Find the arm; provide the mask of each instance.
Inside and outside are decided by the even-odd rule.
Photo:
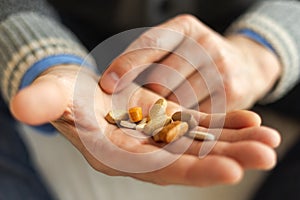
[[[123,109],[138,105],[142,106],[145,115],[152,104],[160,97],[156,94],[132,84],[119,94],[109,95],[100,90],[98,86],[98,77],[88,71],[73,65],[65,66],[60,65],[49,69],[40,76],[28,87],[22,90],[12,99],[11,108],[15,117],[21,121],[34,125],[39,120],[49,120],[83,155],[92,167],[98,171],[113,176],[127,176],[161,185],[178,184],[184,185],[205,186],[220,184],[230,184],[238,182],[242,178],[244,170],[251,169],[269,169],[274,166],[276,159],[275,153],[272,148],[278,146],[280,138],[277,132],[267,127],[260,127],[260,118],[254,113],[247,111],[240,111],[224,114],[209,115],[193,111],[195,118],[199,120],[199,125],[203,131],[210,131],[217,135],[221,133],[219,139],[216,143],[195,141],[191,139],[184,137],[177,141],[168,145],[158,144],[138,131],[119,128],[106,122],[104,117],[108,111],[115,107]],[[169,101],[167,111],[169,115],[181,108]],[[217,123],[224,121],[224,128]],[[210,151],[204,151],[211,147]],[[199,160],[199,155],[203,156]]]
[[[97,85],[98,78],[93,72],[80,68],[78,62],[69,62],[74,55],[83,60],[84,50],[76,41],[73,36],[51,17],[33,12],[27,12],[7,15],[1,22],[1,37],[6,39],[1,41],[1,54],[3,65],[1,76],[1,89],[6,99],[10,104],[10,108],[15,118],[25,123],[35,125],[47,122],[51,122],[84,156],[91,166],[100,172],[110,175],[130,176],[142,180],[159,184],[179,184],[203,186],[237,182],[242,176],[244,169],[268,169],[274,166],[276,159],[275,151],[271,148],[278,146],[280,138],[277,132],[269,128],[259,127],[260,123],[259,117],[253,113],[240,111],[225,116],[221,115],[215,117],[216,120],[225,119],[225,128],[218,144],[205,158],[199,160],[198,155],[203,143],[190,140],[177,143],[168,148],[161,148],[148,138],[134,137],[124,134],[123,130],[109,124],[104,120],[104,116],[112,107],[112,100],[113,96],[105,94]],[[130,103],[141,104],[146,110],[159,96],[140,88],[132,98],[136,100]],[[206,131],[213,116],[196,112],[202,119],[200,124]],[[170,110],[179,110],[179,105],[170,103]],[[58,55],[63,56],[62,63],[52,61],[56,59]],[[223,127],[213,127],[221,132]],[[40,68],[40,63],[44,63],[46,67]],[[133,134],[140,135],[138,131],[132,131]],[[125,91],[125,98],[131,91]],[[26,79],[29,72],[29,81],[22,81]],[[25,87],[18,91],[20,85]],[[166,163],[160,161],[175,161]],[[159,155],[151,156],[155,152]],[[21,65],[17,64],[25,60]]]
[[[263,105],[270,103],[268,106],[283,113],[299,117],[300,109],[298,103],[300,95],[299,76],[300,65],[299,60],[300,45],[299,40],[300,39],[298,23],[296,23],[300,16],[300,5],[299,1],[279,1],[277,2],[268,2],[254,8],[247,14],[239,19],[229,30],[233,32],[243,29],[248,29],[253,30],[258,33],[269,42],[273,46],[276,53],[280,60],[282,68],[282,73],[273,89],[269,92],[261,102]]]
[[[100,84],[106,91],[111,92],[115,85],[117,77],[121,77],[132,69],[139,69],[131,72],[133,80],[142,70],[141,66],[149,65],[151,63],[158,63],[178,71],[173,77],[170,73],[164,74],[161,68],[157,69],[152,68],[150,72],[146,78],[150,81],[161,84],[150,84],[149,88],[172,100],[176,100],[174,93],[180,98],[196,96],[199,103],[200,111],[210,111],[212,106],[211,97],[218,99],[226,98],[226,102],[222,102],[228,111],[231,110],[251,107],[255,102],[271,102],[280,98],[296,84],[299,73],[299,41],[297,31],[297,24],[289,22],[297,19],[299,14],[299,3],[294,1],[276,2],[268,1],[255,7],[232,25],[226,36],[222,36],[207,27],[195,18],[191,16],[180,16],[170,20],[154,28],[143,35],[130,46],[124,54],[114,61],[104,74]],[[253,31],[269,45],[263,44],[241,32],[246,29]],[[191,106],[198,102],[187,102],[186,106]],[[187,41],[196,41],[198,45],[193,45]],[[173,78],[179,75],[186,79]],[[192,92],[188,93],[188,87],[192,88]],[[214,62],[208,62],[210,56]],[[112,73],[114,79],[108,78]],[[140,50],[131,51],[135,48],[140,48]],[[218,82],[219,74],[222,80]],[[121,86],[126,86],[125,80]],[[261,17],[266,20],[261,22]],[[288,17],[281,19],[283,15]],[[168,31],[162,30],[166,27]]]
[[[295,22],[300,18],[300,5],[299,1],[274,1],[272,2],[266,2],[258,5],[253,8],[247,13],[235,22],[228,30],[232,33],[236,33],[244,29],[248,29],[255,32],[265,39],[272,47],[279,60],[282,67],[281,74],[277,83],[270,92],[266,95],[262,101],[266,103],[275,101],[283,96],[295,86],[299,80],[300,72],[300,58],[299,60],[300,44],[299,24]]]
[[[24,87],[32,82],[36,76],[44,70],[56,64],[63,64],[68,63],[79,64],[83,63],[85,56],[87,55],[85,50],[71,33],[59,23],[57,18],[51,7],[44,1],[34,0],[20,1],[14,1],[2,0],[0,3],[1,7],[0,22],[0,70],[1,90],[2,94],[7,102],[14,96],[21,87]]]

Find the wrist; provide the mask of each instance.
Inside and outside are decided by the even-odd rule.
[[[255,40],[251,39],[244,35],[240,34],[233,35],[227,36],[227,38],[231,44],[237,48],[242,54],[242,56],[249,65],[249,67],[254,67],[256,71],[258,76],[256,81],[260,83],[263,89],[259,95],[258,100],[264,96],[271,91],[276,84],[280,77],[282,69],[280,61],[278,57],[272,49]]]
[[[25,73],[21,81],[20,88],[21,89],[29,85],[38,77],[48,69],[58,65],[72,65],[85,66],[90,67],[91,65],[90,64],[85,62],[84,59],[75,55],[67,54],[58,54],[60,55],[55,55],[43,58],[43,59],[33,64]]]

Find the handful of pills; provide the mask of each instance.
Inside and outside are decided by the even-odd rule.
[[[156,142],[162,142],[169,143],[174,141],[178,139],[184,135],[200,140],[215,140],[215,136],[211,134],[195,130],[194,129],[198,124],[196,120],[193,115],[187,112],[182,111],[176,112],[170,117],[166,115],[167,101],[164,99],[158,99],[155,103],[151,108],[149,112],[149,116],[145,117],[143,115],[141,107],[133,107],[128,110],[128,112],[123,110],[113,110],[107,113],[105,118],[109,123],[122,126],[122,127],[131,129],[135,129],[147,135],[152,137]]]

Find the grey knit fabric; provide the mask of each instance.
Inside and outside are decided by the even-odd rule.
[[[48,17],[55,18],[55,20],[58,20],[59,18],[56,14],[55,10],[48,4],[46,0],[0,0],[0,9],[1,7],[0,16],[0,21],[3,21],[8,17],[14,14],[26,12],[35,12],[35,13],[44,15]]]
[[[86,55],[84,48],[79,45],[74,36],[58,23],[55,21],[43,15],[31,12],[26,12],[24,13],[18,13],[10,16],[3,21],[0,25],[0,69],[1,91],[7,101],[17,92],[22,78],[25,72],[36,62],[48,56],[60,54],[70,54],[79,56],[84,59]]]
[[[300,3],[297,1],[267,1],[255,7],[235,22],[229,30],[231,33],[245,28],[253,30],[265,38],[272,46],[278,55],[283,68],[281,77],[274,89],[261,100],[261,103],[267,103],[272,102],[278,99],[288,92],[298,81],[300,76],[300,33],[299,29],[300,27],[298,22],[300,18]]]

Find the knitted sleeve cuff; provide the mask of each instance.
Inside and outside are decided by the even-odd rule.
[[[258,43],[271,51],[276,54],[276,52],[274,48],[272,46],[267,40],[257,33],[252,30],[248,29],[242,29],[237,32],[237,33],[241,34],[247,37],[252,40],[256,41]]]
[[[300,63],[299,59],[300,53],[300,34],[299,30],[300,26],[296,23],[300,17],[300,6],[299,2],[293,1],[280,1],[276,2],[266,2],[258,5],[242,16],[230,26],[227,32],[229,34],[233,34],[238,33],[242,30],[251,30],[257,34],[272,47],[280,60],[282,67],[282,74],[276,85],[260,102],[263,103],[268,103],[273,102],[280,98],[284,95],[298,82],[300,74]]]
[[[20,84],[19,89],[21,89],[29,85],[43,72],[49,68],[56,65],[65,64],[74,64],[80,66],[84,66],[90,68],[94,68],[91,64],[87,63],[80,57],[74,55],[68,54],[61,54],[57,55],[53,55],[46,57],[41,60],[40,60],[35,63],[26,71],[21,80]]]
[[[58,55],[54,55],[46,57],[41,60],[40,60],[35,63],[26,71],[21,80],[20,84],[19,89],[21,89],[31,84],[42,72],[51,67],[56,65],[63,64],[74,64],[80,66],[84,65],[84,66],[92,68],[94,67],[87,63],[86,64],[84,60],[83,59],[77,56],[69,54],[60,54]],[[49,134],[54,134],[56,129],[49,123],[47,123],[42,125],[36,126],[31,126],[34,128],[38,130],[42,133]]]
[[[90,63],[95,66],[92,58],[87,58],[87,52],[84,47],[80,45],[75,36],[58,23],[46,16],[32,12],[24,12],[8,16],[5,20],[0,23],[0,79],[1,91],[3,96],[7,102],[16,94],[21,85],[22,80],[28,83],[28,77],[34,78],[31,67],[36,66],[44,60],[48,60],[47,65],[43,65],[44,69],[50,67],[52,63],[47,58],[57,58],[60,56],[64,55],[65,60],[54,63],[55,64],[63,64],[67,62],[75,64],[74,59],[87,61],[84,63]],[[37,70],[34,75],[39,75]]]

